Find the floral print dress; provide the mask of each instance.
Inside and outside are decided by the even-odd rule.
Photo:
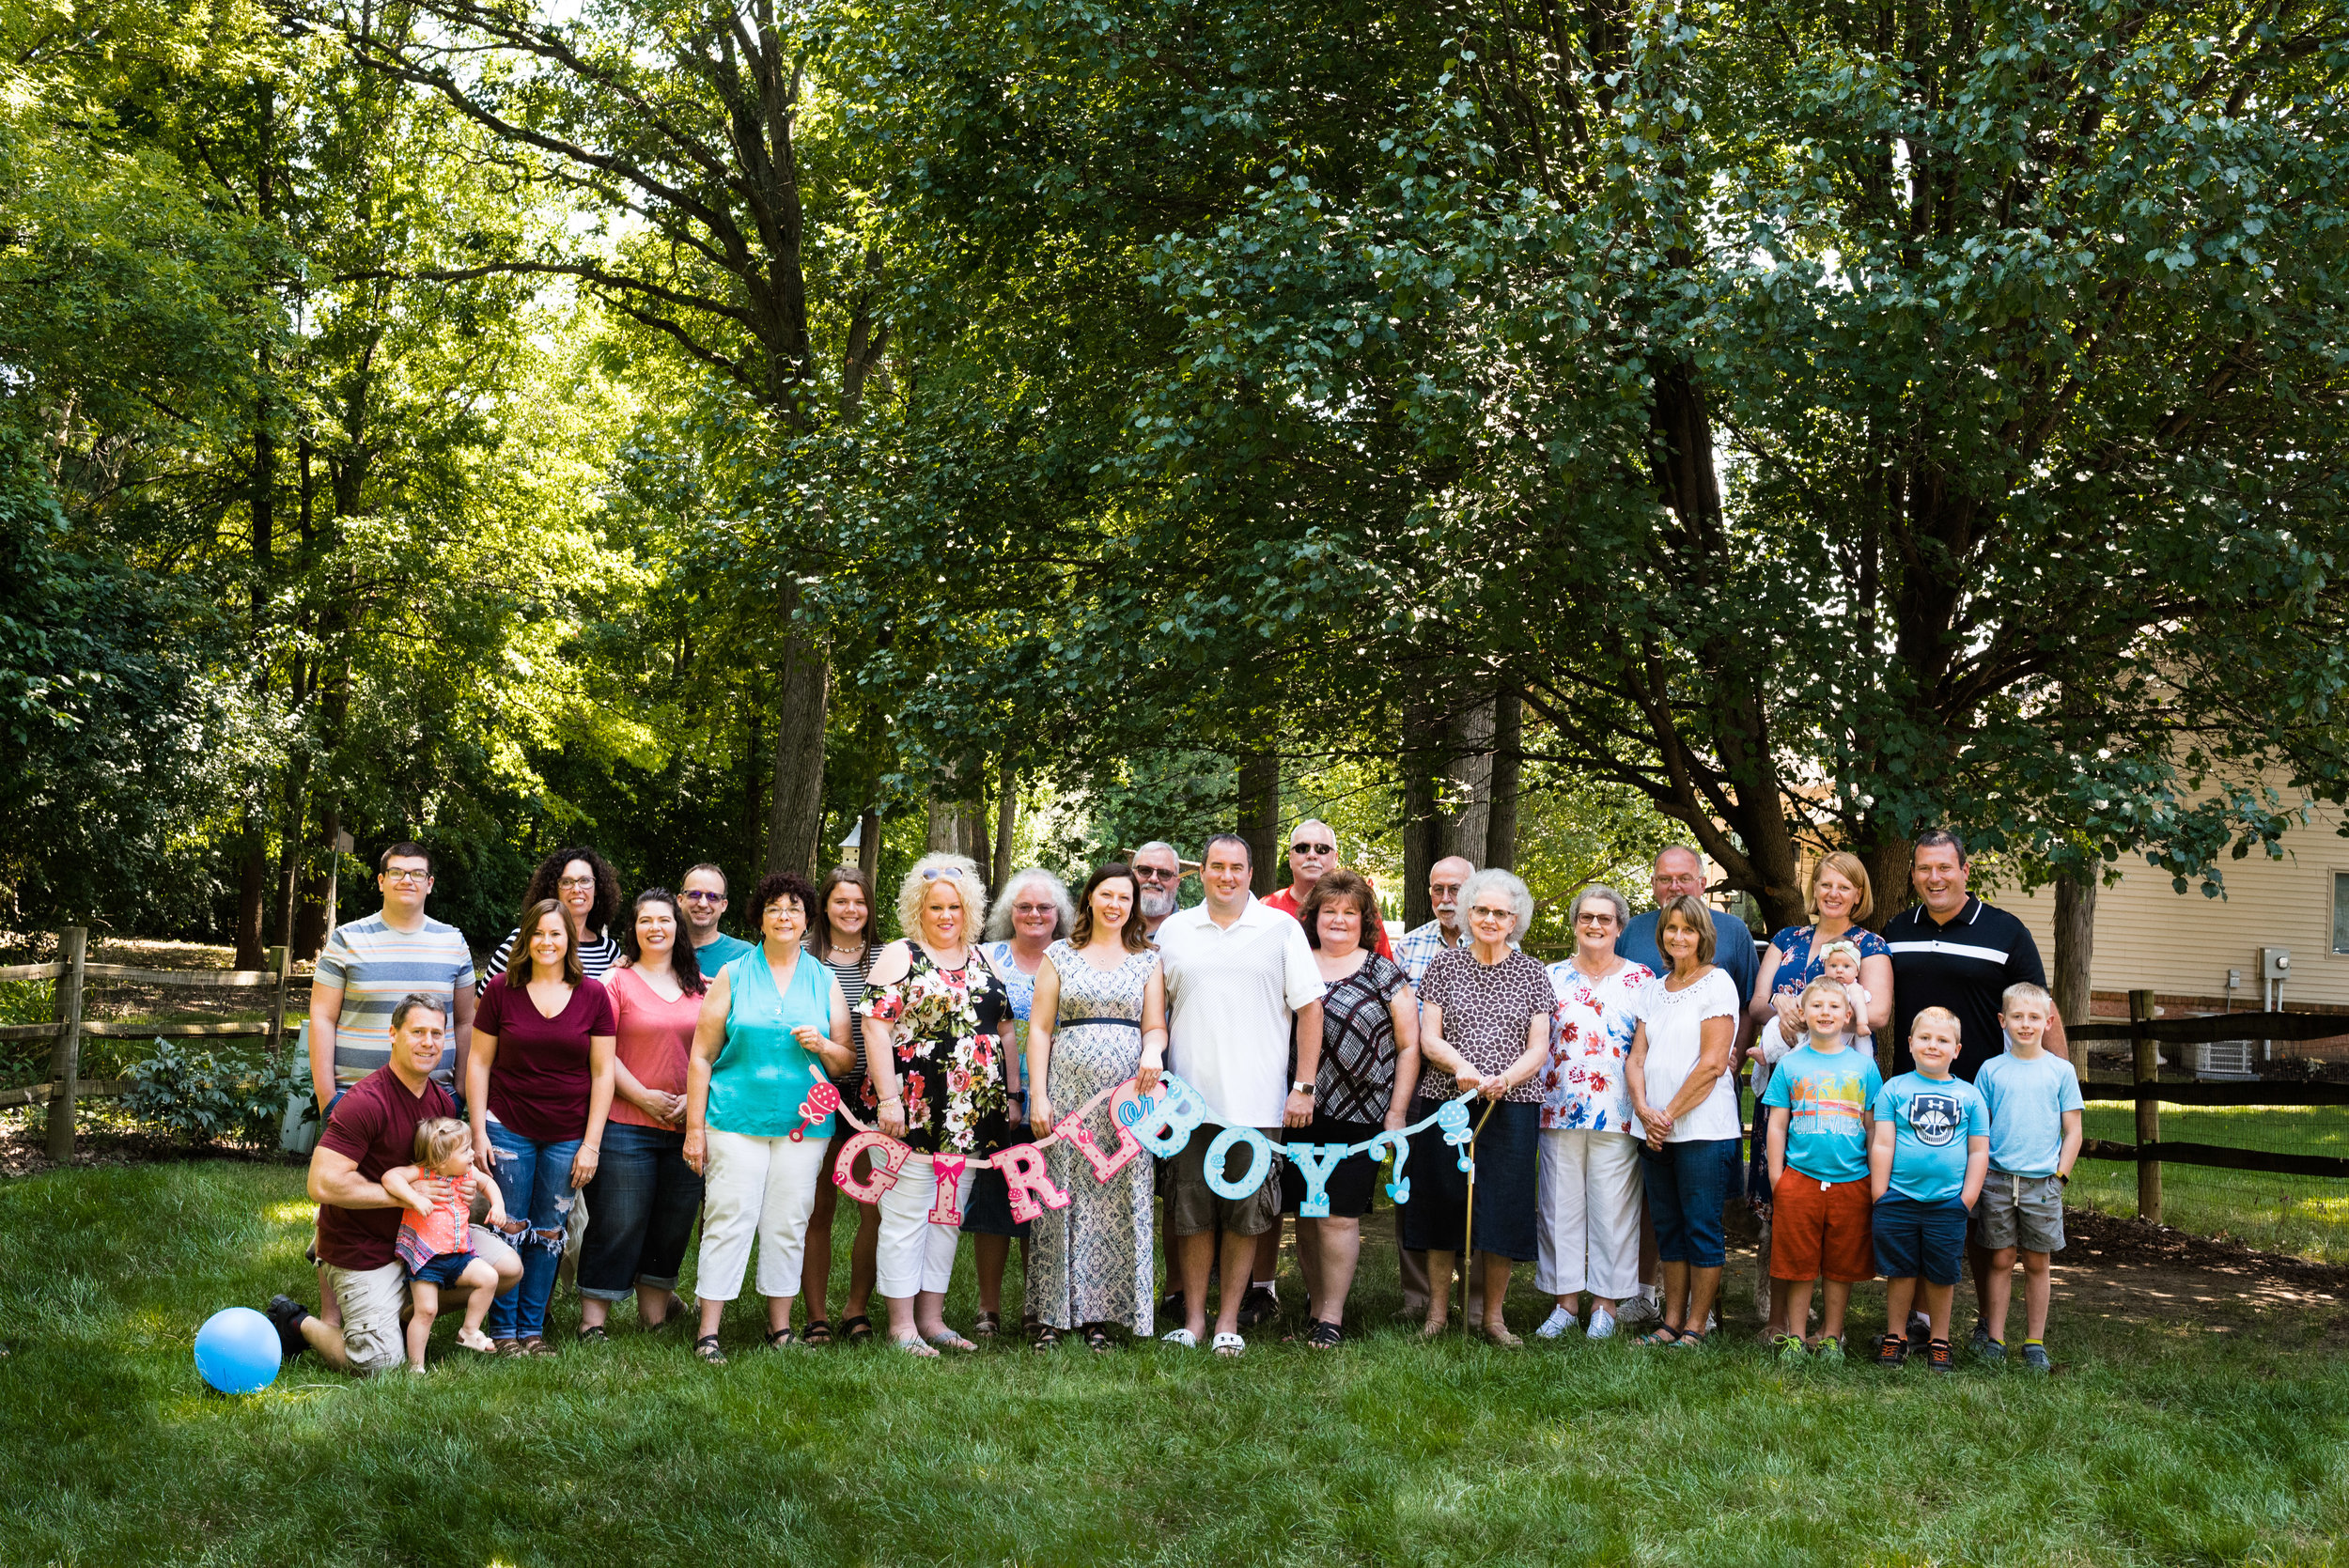
[[[1654,975],[1645,966],[1624,959],[1610,974],[1593,980],[1569,958],[1548,968],[1556,999],[1550,1052],[1541,1079],[1543,1097],[1541,1126],[1546,1130],[1576,1130],[1634,1133],[1626,1065],[1638,1020],[1636,1003],[1641,988]]]
[[[1003,1062],[1010,1033],[1011,1001],[1002,980],[972,952],[963,968],[949,970],[939,965],[920,944],[908,940],[910,966],[906,975],[892,984],[869,984],[857,1011],[890,1027],[907,1124],[906,1143],[919,1153],[988,1157],[1011,1142]],[[861,1101],[870,1112],[878,1108],[878,1094],[868,1076],[861,1084]]]

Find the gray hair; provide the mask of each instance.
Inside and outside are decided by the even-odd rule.
[[[1172,844],[1162,840],[1152,840],[1134,847],[1128,859],[1128,863],[1131,863],[1143,854],[1161,850],[1174,857],[1179,867],[1181,861],[1180,853]]]
[[[1595,899],[1601,900],[1612,907],[1619,933],[1628,925],[1630,918],[1628,905],[1624,895],[1610,887],[1603,884],[1591,884],[1577,894],[1567,912],[1567,924],[1570,935],[1577,926],[1583,905]]]
[[[1463,918],[1486,890],[1499,888],[1508,899],[1515,913],[1515,921],[1508,937],[1513,941],[1521,938],[1531,924],[1534,908],[1534,900],[1525,882],[1511,872],[1496,867],[1489,867],[1473,873],[1464,883],[1459,895]]]
[[[975,862],[968,857],[948,853],[930,853],[916,862],[901,881],[896,901],[900,928],[904,935],[918,940],[921,935],[920,911],[927,891],[933,881],[945,880],[955,886],[959,893],[964,920],[964,940],[973,939],[986,920],[988,903]]]
[[[1666,855],[1677,853],[1688,855],[1695,862],[1700,871],[1704,870],[1705,857],[1698,848],[1683,844],[1673,842],[1657,850],[1652,862],[1652,866],[1659,865]]]
[[[1013,909],[1020,892],[1031,883],[1043,883],[1057,911],[1052,938],[1066,938],[1073,926],[1075,911],[1071,894],[1058,877],[1040,867],[1031,867],[1014,874],[1005,883],[986,926],[987,940],[1010,940],[1014,936]]]

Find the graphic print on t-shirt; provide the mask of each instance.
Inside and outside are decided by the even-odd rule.
[[[1963,1117],[1963,1108],[1953,1094],[1925,1092],[1916,1094],[1909,1103],[1908,1110],[1911,1129],[1920,1142],[1931,1147],[1946,1146],[1956,1137]]]

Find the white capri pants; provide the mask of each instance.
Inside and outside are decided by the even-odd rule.
[[[793,1297],[800,1294],[807,1225],[820,1180],[826,1175],[828,1141],[813,1139],[795,1142],[786,1136],[756,1137],[710,1128],[706,1133],[705,1194],[695,1290],[702,1298],[731,1301],[739,1296],[754,1234],[758,1242],[757,1292],[769,1297]]]
[[[1542,1130],[1539,1141],[1537,1289],[1548,1295],[1564,1296],[1587,1290],[1595,1296],[1620,1301],[1638,1293],[1642,1195],[1637,1140],[1626,1133],[1556,1128]]]
[[[949,1288],[960,1235],[958,1227],[930,1224],[927,1218],[935,1199],[935,1175],[930,1157],[915,1154],[908,1159],[895,1183],[879,1201],[879,1222],[877,1248],[877,1288],[885,1299],[904,1299],[924,1292],[943,1293]],[[975,1162],[964,1166],[957,1190],[957,1208],[965,1208],[978,1171]]]

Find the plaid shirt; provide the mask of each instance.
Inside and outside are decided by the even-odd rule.
[[[1394,942],[1394,960],[1403,970],[1415,988],[1422,983],[1428,966],[1445,947],[1439,921],[1433,920],[1406,933]],[[1464,927],[1457,939],[1449,946],[1464,946],[1468,938]]]

